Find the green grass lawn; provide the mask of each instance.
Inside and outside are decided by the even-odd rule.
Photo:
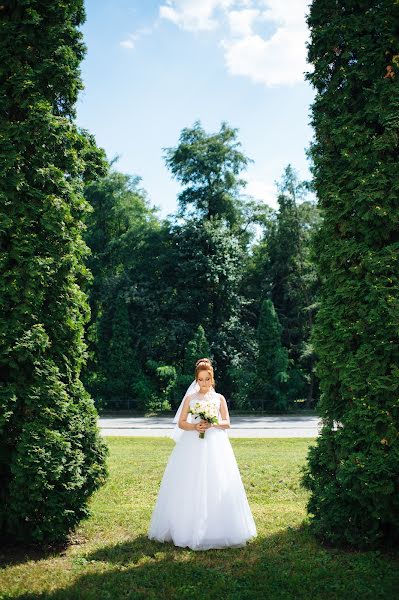
[[[108,482],[91,500],[92,517],[79,527],[67,548],[49,554],[15,549],[1,550],[0,598],[72,600],[164,599],[262,599],[266,600],[305,599],[372,600],[399,597],[399,553],[354,552],[323,548],[310,536],[305,507],[307,493],[299,486],[300,468],[305,462],[308,445],[314,443],[314,439],[231,439],[259,535],[244,548],[201,551],[194,551],[148,540],[146,534],[162,475],[175,442],[167,438],[116,438],[108,437],[111,453],[109,458],[110,474]]]

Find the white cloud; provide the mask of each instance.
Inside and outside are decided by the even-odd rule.
[[[137,39],[134,34],[130,34],[126,39],[120,42],[120,46],[121,46],[128,49],[133,49],[135,46],[136,39]]]
[[[233,10],[229,12],[227,16],[229,23],[231,34],[238,37],[243,37],[251,35],[252,31],[253,23],[261,14],[259,10],[255,9],[244,9],[240,10]]]
[[[305,15],[310,0],[168,0],[160,8],[160,17],[173,22],[176,26],[189,31],[204,31],[215,30],[219,27],[223,32],[223,37],[220,42],[220,46],[223,50],[227,69],[230,74],[249,77],[252,81],[270,86],[290,85],[303,81],[303,74],[309,67],[306,62],[306,43],[308,32],[305,20]],[[261,35],[256,28],[267,23],[273,32],[268,35]]]
[[[229,72],[233,75],[240,75],[249,77],[252,81],[270,86],[285,85],[290,85],[303,81],[303,73],[307,69],[305,44],[308,34],[305,18],[307,4],[306,0],[263,0],[263,12],[255,11],[259,14],[254,15],[254,11],[244,10],[237,12],[242,14],[246,27],[241,36],[237,38],[228,38],[221,41],[221,45],[224,50],[226,64]],[[261,21],[266,22],[278,28],[268,39],[253,31],[254,24]],[[239,20],[239,14],[233,17]]]
[[[263,0],[262,4],[269,19],[278,23],[292,27],[306,27],[304,19],[304,15],[310,2],[305,0]]]
[[[267,40],[256,34],[252,34],[237,40],[222,41],[221,44],[225,52],[225,59],[228,70],[232,75],[240,75],[247,76],[255,82],[263,83],[269,86],[290,85],[303,81],[303,73],[306,69],[306,54],[305,41],[302,33],[281,27]]]
[[[132,49],[135,47],[136,43],[139,39],[145,35],[149,35],[153,32],[157,25],[156,23],[151,27],[143,27],[139,29],[135,32],[128,35],[126,39],[121,41],[119,44],[120,46],[128,49]]]
[[[234,0],[167,0],[166,4],[160,6],[160,17],[171,21],[183,29],[190,31],[203,31],[215,29],[219,24],[219,19],[221,14],[235,4],[247,4],[247,1],[241,2],[237,2]]]

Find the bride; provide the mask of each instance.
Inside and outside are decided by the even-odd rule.
[[[256,528],[235,457],[226,429],[230,427],[230,420],[225,397],[215,392],[213,367],[208,359],[200,359],[195,366],[195,379],[188,389],[174,418],[175,428],[171,437],[176,441],[163,475],[148,532],[148,538],[162,542],[172,542],[176,546],[200,550],[245,546],[247,541],[257,535]],[[206,407],[218,417],[210,422],[192,413],[203,412]]]

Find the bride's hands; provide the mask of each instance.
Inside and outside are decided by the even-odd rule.
[[[195,425],[195,429],[200,432],[204,432],[205,431],[211,427],[211,424],[208,422],[204,420],[201,420],[200,422]]]

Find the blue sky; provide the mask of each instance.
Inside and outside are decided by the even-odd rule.
[[[217,132],[223,119],[237,129],[243,152],[255,161],[243,175],[248,182],[246,193],[276,207],[274,181],[279,179],[285,166],[290,162],[304,179],[309,177],[309,167],[305,152],[312,137],[312,130],[309,124],[309,107],[315,95],[309,84],[304,81],[303,72],[310,69],[305,60],[306,54],[305,43],[307,35],[305,16],[308,2],[300,0],[101,0],[85,0],[87,19],[83,27],[87,53],[82,65],[82,76],[85,87],[77,104],[77,120],[79,125],[90,130],[109,157],[120,156],[117,166],[119,170],[142,177],[142,187],[148,191],[150,202],[160,208],[160,217],[176,211],[179,186],[172,178],[164,163],[162,148],[177,145],[182,127],[190,127],[198,118],[207,132]]]

